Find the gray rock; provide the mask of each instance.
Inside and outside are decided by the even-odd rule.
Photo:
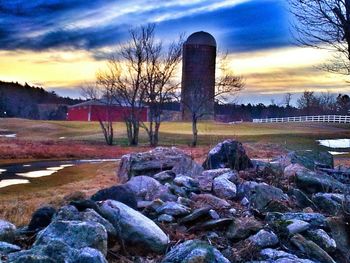
[[[196,164],[189,155],[186,154],[181,150],[174,147],[170,148],[164,147],[158,147],[147,152],[127,154],[122,157],[118,172],[118,177],[121,182],[124,183],[134,176],[145,175],[152,176],[163,171],[167,171],[172,170],[176,174],[181,174],[190,176],[194,176],[201,173],[203,169],[200,165]]]
[[[132,177],[125,185],[130,188],[133,193],[135,194],[137,199],[140,200],[152,201],[159,198],[163,195],[169,193],[168,188],[160,183],[156,180],[151,177],[147,176],[138,176],[136,177]]]
[[[304,191],[308,193],[327,192],[340,191],[344,191],[346,188],[346,186],[329,176],[321,173],[309,172],[297,172],[296,175],[295,180],[297,187]]]
[[[158,181],[163,184],[168,182],[172,182],[176,175],[173,171],[169,170],[165,171],[163,171],[152,176],[152,177]]]
[[[199,187],[201,191],[211,192],[212,190],[212,188],[213,180],[217,177],[224,174],[231,172],[231,169],[227,168],[218,168],[220,169],[207,170],[202,172],[200,175],[196,176],[196,179],[199,183]]]
[[[310,207],[315,210],[317,210],[317,208],[313,201],[308,197],[305,193],[298,189],[292,189],[290,193],[291,196],[294,197],[295,200],[298,207],[303,208]]]
[[[104,226],[98,223],[94,222],[70,221],[53,221],[49,226],[39,233],[35,242],[34,246],[46,245],[55,240],[61,241],[65,243],[71,247],[76,249],[80,249],[85,247],[89,247],[94,248],[101,251],[105,256],[107,253],[107,232]]]
[[[271,222],[278,220],[281,221],[286,221],[295,220],[295,219],[304,221],[309,223],[314,227],[324,227],[327,225],[325,216],[319,213],[283,213],[271,212],[266,214],[266,221]]]
[[[45,206],[47,207],[42,207],[36,210],[33,214],[30,222],[28,226],[28,230],[31,231],[40,230],[43,228],[47,227],[51,222],[53,216],[56,212],[56,209],[50,206]]]
[[[187,207],[176,202],[166,202],[165,204],[157,208],[156,211],[159,214],[167,214],[173,216],[185,216],[189,214],[190,214],[191,210]]]
[[[210,212],[211,208],[209,207],[202,207],[204,208],[199,208],[195,210],[190,214],[185,217],[181,218],[179,222],[181,224],[191,224],[199,222],[210,218]]]
[[[315,193],[317,194],[313,195],[312,199],[316,206],[323,212],[330,215],[337,215],[342,212],[342,206],[344,199],[345,201],[344,195],[340,194],[324,193]]]
[[[230,263],[230,261],[223,256],[217,249],[211,246],[205,242],[197,240],[189,240],[174,247],[165,257],[161,262],[164,263],[189,263],[194,262],[192,263],[198,262],[198,263],[202,262],[219,263]]]
[[[262,223],[258,221],[253,218],[235,218],[234,221],[229,227],[226,234],[229,239],[238,240],[244,239],[256,233],[261,229],[262,229],[263,225]]]
[[[206,222],[196,225],[193,227],[189,229],[193,231],[201,230],[205,230],[222,229],[226,229],[228,225],[229,225],[233,222],[233,218],[223,218],[221,219],[216,219],[210,220]]]
[[[179,186],[183,186],[187,188],[197,188],[199,185],[198,181],[188,176],[181,175],[177,175],[173,181],[173,182]]]
[[[297,163],[293,163],[295,164],[291,164],[286,167],[285,168],[283,174],[285,178],[289,178],[291,179],[295,177],[298,172],[306,172],[308,169],[305,167]]]
[[[244,181],[244,182],[238,185],[237,192],[237,196],[241,199],[246,198],[250,198],[250,196],[252,192],[258,184],[257,182],[253,181]]]
[[[116,230],[113,225],[95,211],[95,210],[91,209],[87,209],[83,212],[79,212],[76,207],[72,206],[64,206],[59,209],[57,213],[53,219],[53,221],[79,221],[95,223],[95,222],[99,223],[104,226],[109,236],[116,237],[117,233]]]
[[[33,246],[30,250],[24,250],[14,253],[8,254],[8,262],[11,263],[76,263],[107,263],[106,259],[101,252],[95,249],[89,247],[85,247],[81,249],[76,249],[72,248],[64,242],[57,240],[52,240],[49,244]]]
[[[199,207],[209,207],[215,210],[225,209],[226,208],[230,208],[231,205],[225,200],[217,197],[210,194],[193,194],[191,198]]]
[[[11,223],[7,221],[3,220],[0,219],[0,241],[8,242],[11,243],[14,241],[15,237],[16,230],[16,226]]]
[[[313,241],[323,249],[327,252],[330,253],[334,252],[336,249],[337,248],[335,240],[330,237],[323,229],[318,229],[314,230],[311,230],[307,231],[307,238]]]
[[[121,203],[116,201],[108,200],[100,204],[101,214],[110,222],[111,222],[116,229],[120,238],[126,242],[131,244],[138,245],[146,249],[149,249],[155,252],[161,253],[165,251],[169,242],[167,235],[151,220],[140,213]]]
[[[276,246],[279,242],[279,240],[276,234],[271,231],[267,231],[263,229],[256,234],[250,237],[249,236],[249,240],[259,247],[263,248]]]
[[[163,214],[159,216],[157,220],[159,222],[170,223],[175,221],[174,217],[170,215],[166,214]]]
[[[215,220],[220,219],[220,215],[214,210],[212,208],[209,212],[210,217]]]
[[[250,202],[249,202],[248,198],[244,197],[241,201],[242,202],[240,202],[242,206],[249,206]]]
[[[226,175],[221,175],[223,176],[216,177],[213,182],[213,190],[216,196],[226,199],[233,199],[236,197],[237,191],[236,185],[229,180]]]
[[[303,232],[309,229],[311,225],[308,223],[304,221],[296,219],[292,219],[294,220],[291,220],[289,225],[287,227],[288,232],[293,235],[298,233]]]
[[[280,189],[269,185],[263,184],[259,184],[255,186],[255,187],[252,191],[251,195],[250,196],[250,204],[255,208],[262,211],[262,210],[266,210],[266,208],[271,201],[280,201],[278,202],[286,201],[288,200],[288,196]]]
[[[0,241],[0,255],[6,255],[10,253],[16,252],[21,250],[21,248],[19,246],[15,245],[5,242]]]
[[[122,185],[118,185],[107,188],[102,189],[98,191],[93,195],[91,196],[91,200],[96,201],[115,200],[123,203],[134,209],[138,208],[137,207],[137,199],[136,195],[126,184]]]
[[[327,224],[330,230],[330,233],[332,237],[335,241],[338,249],[338,253],[343,256],[346,260],[350,262],[350,249],[349,251],[350,243],[349,228],[349,224],[341,217],[329,217],[331,218],[327,218]]]
[[[291,243],[295,245],[301,252],[307,255],[312,259],[316,261],[327,263],[335,263],[334,259],[325,251],[312,241],[305,239],[302,235],[298,234],[297,234],[291,238]]]
[[[261,250],[260,254],[263,259],[268,261],[269,262],[273,261],[274,262],[278,262],[283,263],[281,262],[300,263],[313,263],[315,262],[307,259],[301,259],[294,255],[281,250],[267,248],[262,250]]]
[[[225,140],[214,147],[208,154],[207,158],[202,166],[207,170],[212,169],[225,168],[229,168],[233,170],[238,170],[238,171],[254,167],[251,161],[247,155],[243,146],[240,142],[233,140]]]

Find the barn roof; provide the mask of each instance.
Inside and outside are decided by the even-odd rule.
[[[68,108],[72,108],[86,106],[105,106],[110,104],[104,99],[100,99],[102,100],[89,100],[84,102],[69,106]],[[115,106],[119,106],[126,107],[130,107],[130,104],[123,102],[116,102],[110,105]],[[146,107],[145,105],[144,107]]]

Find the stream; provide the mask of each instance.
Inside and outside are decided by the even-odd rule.
[[[26,184],[30,183],[30,179],[42,177],[51,175],[57,172],[66,168],[86,163],[91,163],[114,162],[121,160],[119,159],[84,159],[80,160],[69,160],[61,161],[57,160],[51,161],[35,161],[31,162],[23,163],[10,164],[0,165],[0,188],[2,188],[13,185],[22,184]]]

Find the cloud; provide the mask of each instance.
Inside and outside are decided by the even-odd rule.
[[[154,22],[158,24],[159,35],[172,39],[185,30],[188,34],[200,29],[211,32],[216,36],[223,47],[232,51],[242,51],[266,48],[288,44],[288,35],[282,1],[278,0],[225,0],[221,1],[209,0],[180,1],[132,0],[128,1],[110,0],[97,0],[93,1],[79,0],[34,0],[30,1],[18,0],[6,1],[0,1],[0,47],[4,50],[16,50],[20,49],[35,50],[42,50],[59,48],[92,50],[96,51],[96,57],[100,57],[101,53],[98,49],[113,45],[125,40],[129,29],[143,23]]]

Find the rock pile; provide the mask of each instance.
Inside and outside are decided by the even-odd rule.
[[[316,262],[350,262],[350,243],[348,182],[350,178],[350,170],[343,167],[334,168],[332,157],[328,154],[305,151],[294,152],[270,162],[253,161],[248,158],[242,145],[238,141],[228,140],[219,144],[210,151],[204,164],[200,165],[179,149],[159,147],[149,152],[125,155],[122,159],[118,173],[124,184],[99,191],[87,200],[76,200],[56,210],[48,207],[36,211],[28,227],[18,229],[11,223],[0,220],[0,261],[11,263],[47,262],[98,263],[110,261],[117,262],[158,262],[166,263],[197,262],[227,263],[232,262],[250,262],[254,263],[283,262],[309,263]],[[20,241],[34,235],[34,242],[25,248]]]

